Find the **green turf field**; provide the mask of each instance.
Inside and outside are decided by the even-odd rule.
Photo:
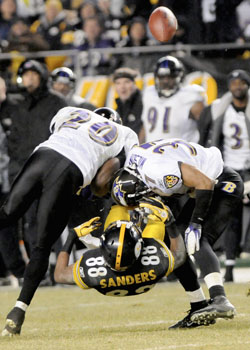
[[[103,296],[93,290],[83,291],[76,287],[52,288],[39,288],[28,311],[21,335],[13,338],[0,338],[0,350],[7,350],[95,350],[160,350],[167,349],[190,350],[194,349],[201,350],[250,350],[250,297],[245,296],[250,284],[237,284],[231,283],[226,285],[226,291],[231,302],[236,306],[238,314],[234,320],[218,320],[215,325],[188,330],[169,331],[168,327],[177,320],[183,318],[189,306],[186,296],[181,286],[176,282],[171,283],[159,283],[154,289],[147,293],[139,296],[119,298]],[[0,314],[0,326],[3,327],[6,315],[14,303],[19,291],[7,290],[0,290],[1,305]]]

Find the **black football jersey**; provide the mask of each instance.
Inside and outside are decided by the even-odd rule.
[[[163,241],[152,238],[145,238],[143,250],[141,255],[135,264],[130,268],[125,271],[121,272],[116,271],[107,266],[99,249],[88,250],[74,265],[73,274],[74,272],[74,281],[80,288],[85,289],[93,288],[104,295],[111,296],[127,296],[140,294],[148,291],[153,288],[157,281],[159,281],[163,276],[167,276],[173,271],[174,265],[174,258],[171,252]]]

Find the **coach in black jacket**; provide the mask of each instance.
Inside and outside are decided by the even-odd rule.
[[[11,183],[34,148],[40,143],[47,139],[49,135],[49,125],[52,118],[59,110],[67,105],[64,99],[50,91],[47,86],[48,74],[46,67],[40,62],[33,60],[27,60],[20,65],[17,76],[18,82],[22,88],[12,101],[12,105],[1,118],[4,126],[5,119],[9,119],[11,121],[8,132],[8,148],[10,159],[9,172]]]
[[[26,60],[19,67],[17,75],[17,81],[20,88],[20,92],[12,96],[8,96],[11,103],[1,112],[1,120],[7,134],[8,147],[8,151],[10,159],[9,166],[9,175],[10,183],[12,183],[16,176],[23,166],[25,162],[36,146],[47,139],[50,135],[49,126],[51,120],[58,110],[68,105],[63,99],[49,90],[47,85],[48,79],[48,72],[46,66],[38,61],[34,60]],[[35,218],[36,204],[29,209],[25,216],[26,229],[25,232],[26,249],[29,251],[32,247],[36,239],[36,225]]]
[[[138,73],[134,70],[126,67],[120,68],[115,71],[113,76],[113,80],[118,96],[115,100],[117,105],[117,111],[120,115],[122,119],[124,125],[129,127],[134,130],[137,134],[139,138],[140,144],[142,141],[142,123],[141,116],[143,107],[142,100],[141,92],[137,87],[135,81]]]

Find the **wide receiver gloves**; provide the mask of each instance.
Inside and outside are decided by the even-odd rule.
[[[200,247],[200,242],[202,227],[200,224],[194,223],[191,222],[185,232],[185,243],[188,255],[192,255],[197,251],[199,251]]]
[[[100,227],[103,224],[99,221],[100,219],[100,217],[95,217],[74,228],[74,230],[80,240],[81,240],[81,237],[83,237],[89,234]]]
[[[145,218],[151,220],[155,222],[161,222],[165,224],[165,227],[169,237],[174,238],[178,237],[180,233],[179,232],[176,225],[175,224],[175,219],[169,207],[167,206],[162,202],[158,199],[153,197],[148,197],[150,198],[143,198],[139,203],[139,208],[135,209],[135,210],[139,211],[140,215]]]
[[[74,230],[70,230],[66,241],[62,249],[62,251],[64,251],[70,254],[74,243],[77,238],[80,240],[87,246],[96,248],[96,244],[98,247],[99,239],[95,237],[92,237],[90,242],[84,237],[86,236],[95,230],[100,226],[101,226],[100,217],[95,217],[74,228]]]
[[[142,215],[143,216],[149,219],[157,222],[161,222],[165,223],[171,216],[172,214],[170,209],[166,206],[159,200],[153,197],[148,197],[150,198],[144,198],[140,201],[138,210]]]

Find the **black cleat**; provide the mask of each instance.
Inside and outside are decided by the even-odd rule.
[[[211,304],[206,307],[202,309],[195,311],[191,316],[191,320],[198,323],[200,322],[202,323],[208,320],[219,318],[230,319],[234,318],[236,314],[236,310],[235,308],[229,301],[225,296],[217,296],[213,299],[211,299],[210,303]]]
[[[14,335],[20,335],[21,331],[21,328],[25,318],[25,312],[21,309],[17,307],[14,307],[9,313],[7,316],[6,321],[5,327],[2,332],[2,336],[8,336],[12,337]]]
[[[170,330],[178,329],[182,329],[193,328],[201,326],[208,326],[215,323],[216,322],[214,318],[212,318],[209,320],[207,319],[203,321],[205,322],[195,322],[191,320],[191,318],[194,312],[194,311],[189,310],[188,315],[181,320],[176,323],[168,328]]]

